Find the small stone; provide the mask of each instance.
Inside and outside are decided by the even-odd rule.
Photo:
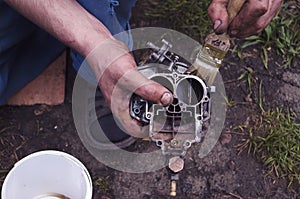
[[[49,112],[51,110],[50,107],[44,104],[42,105],[41,105],[36,109],[34,110],[34,114],[37,116],[41,115],[45,112]]]
[[[228,165],[229,169],[234,170],[235,169],[235,165],[236,165],[234,161],[232,160],[231,159],[228,163]]]
[[[253,102],[253,99],[252,99],[250,94],[249,94],[245,97],[245,101],[251,103]]]
[[[224,145],[230,143],[232,138],[232,135],[228,133],[223,133],[221,136],[220,141],[222,145]]]

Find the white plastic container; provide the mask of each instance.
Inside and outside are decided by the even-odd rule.
[[[13,168],[8,174],[2,187],[1,199],[69,199],[92,199],[92,183],[90,175],[84,165],[76,158],[66,153],[58,151],[47,151],[36,152],[30,155],[17,162]]]

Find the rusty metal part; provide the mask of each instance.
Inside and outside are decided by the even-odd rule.
[[[171,185],[170,190],[171,188],[170,195],[170,196],[174,197],[178,194],[175,192],[177,192],[176,188],[177,189],[176,185],[177,187],[176,182],[175,180],[171,180]]]
[[[177,156],[170,158],[169,161],[168,167],[171,168],[169,169],[175,173],[177,173],[181,171],[182,169],[183,171],[184,165],[184,161],[181,157]]]
[[[226,54],[230,47],[230,40],[228,35],[226,34],[217,35],[214,33],[210,34],[205,38],[204,44],[204,48],[208,51],[209,56],[211,56],[216,59],[220,59],[220,60],[224,58]]]

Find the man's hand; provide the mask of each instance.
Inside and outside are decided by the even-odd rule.
[[[123,43],[119,42],[113,37],[105,26],[97,19],[85,10],[77,1],[73,0],[5,0],[5,2],[36,24],[47,31],[68,46],[74,49],[87,58],[91,67],[99,81],[99,85],[112,111],[129,133],[137,137],[142,137],[141,127],[129,116],[129,100],[133,91],[145,99],[152,101],[156,103],[166,105],[172,102],[173,98],[169,90],[155,82],[149,80],[137,71],[136,65],[132,57],[128,52],[128,48]]]
[[[127,132],[129,134],[135,137],[146,137],[148,134],[138,122],[129,115],[129,102],[133,92],[145,99],[161,105],[169,105],[173,100],[172,93],[166,88],[155,82],[150,80],[138,72],[135,62],[128,49],[123,43],[113,39],[110,39],[102,43],[88,55],[87,59],[95,74],[98,79],[101,90],[115,118],[120,122]]]
[[[227,10],[227,7],[229,0],[212,0],[212,1],[208,9],[208,13],[214,25],[214,29],[216,33],[220,33],[228,32],[232,36],[239,38],[244,38],[256,34],[260,32],[265,28],[280,9],[283,0],[248,0],[244,5],[236,17],[232,21],[229,25],[229,22]]]

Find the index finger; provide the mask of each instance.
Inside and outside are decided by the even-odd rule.
[[[213,0],[210,5],[208,9],[208,14],[210,17],[214,25],[214,27],[213,27],[216,33],[223,33],[227,31],[228,27],[228,15],[227,10],[228,0]]]

